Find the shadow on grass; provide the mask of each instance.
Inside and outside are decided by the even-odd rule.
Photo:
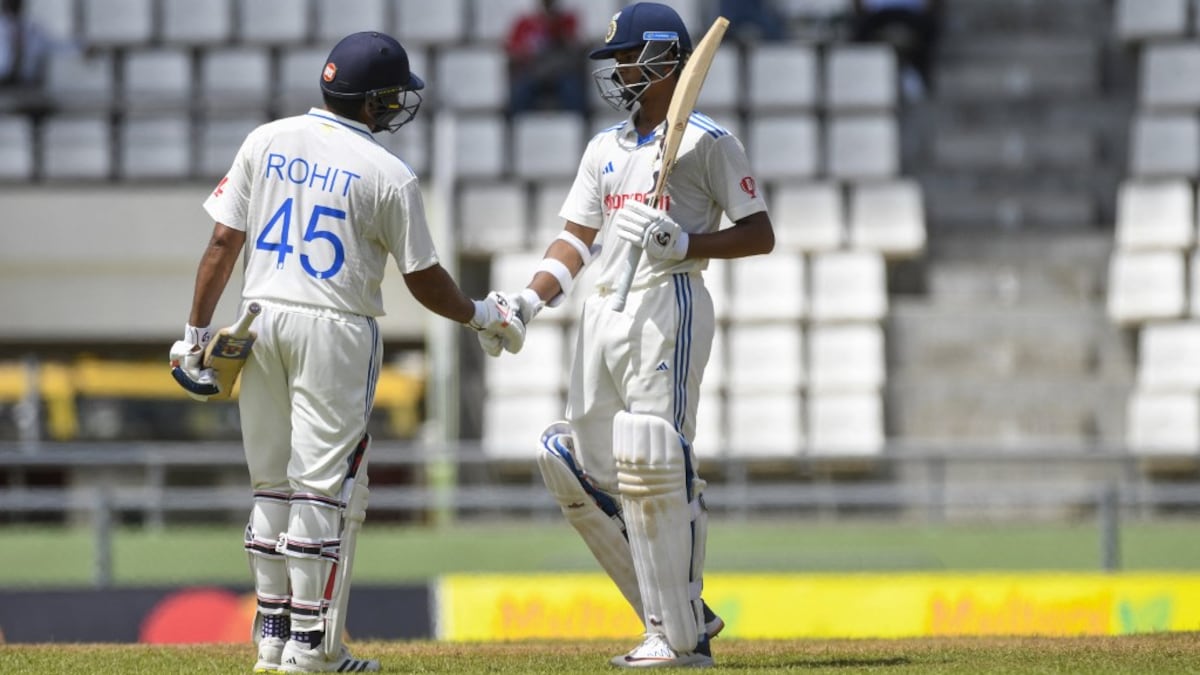
[[[877,667],[891,667],[911,665],[914,661],[905,657],[893,657],[891,658],[859,658],[803,659],[789,659],[771,663],[757,663],[753,665],[738,665],[722,663],[717,664],[721,669],[740,670],[761,669],[765,667],[770,668],[800,669],[843,668],[851,669]]]

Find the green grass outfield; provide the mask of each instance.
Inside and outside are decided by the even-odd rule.
[[[892,523],[857,523],[745,522],[713,520],[710,524],[707,570],[714,572],[777,572],[1049,570],[1092,571],[1100,570],[1101,548],[1097,527],[1090,521],[1072,525],[989,525],[921,526]],[[376,583],[422,581],[444,573],[475,572],[598,571],[598,566],[570,527],[560,520],[527,524],[462,525],[439,530],[366,524],[355,561],[356,582]],[[249,581],[240,525],[218,527],[117,530],[112,551],[113,580],[116,585],[148,585],[198,582],[244,584]],[[0,587],[77,586],[89,584],[93,575],[94,535],[88,528],[42,528],[0,527]],[[1200,522],[1125,522],[1120,535],[1120,560],[1122,570],[1200,572]]]
[[[942,675],[969,675],[1001,673],[1054,673],[1154,675],[1200,673],[1200,635],[1193,633],[1093,638],[953,638],[883,641],[760,641],[718,640],[714,642],[715,673],[774,672],[839,675],[863,673]],[[443,644],[424,642],[355,644],[356,655],[381,659],[384,672],[452,673],[614,673],[606,659],[631,647],[625,643],[584,641],[571,643]],[[0,673],[48,673],[113,674],[136,673],[248,673],[254,657],[248,645],[165,647],[151,646],[37,645],[0,647]]]

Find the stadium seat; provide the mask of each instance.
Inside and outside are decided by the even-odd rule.
[[[458,201],[458,238],[461,253],[471,255],[489,255],[500,252],[514,252],[526,250],[527,242],[526,225],[528,221],[526,189],[524,183],[507,182],[503,183],[469,184],[461,186]]]
[[[407,48],[411,45],[434,46],[456,44],[466,36],[466,15],[465,0],[440,0],[433,2],[426,0],[393,0],[395,9],[394,16],[394,35]]]
[[[707,9],[705,5],[705,0],[658,0],[663,4],[670,6],[676,10],[684,24],[688,29],[694,43],[699,41],[708,29],[708,25],[705,21]],[[620,5],[632,4],[632,0],[623,0]]]
[[[123,79],[123,104],[127,110],[189,110],[194,98],[191,91],[192,73],[191,54],[180,48],[166,48],[162,49],[132,51],[125,53]]]
[[[469,33],[471,43],[503,43],[510,29],[520,15],[539,10],[540,0],[472,0],[471,4],[472,8],[471,15],[473,19]]]
[[[1139,332],[1137,355],[1137,387],[1143,391],[1200,391],[1200,321],[1169,321],[1143,324]]]
[[[543,250],[564,229],[565,221],[559,214],[571,187],[571,181],[549,181],[544,180],[534,182],[532,222],[533,227],[530,244],[532,249]]]
[[[41,125],[41,164],[43,176],[48,179],[105,179],[110,178],[112,146],[109,123],[106,117],[91,116],[85,117],[71,117],[63,116],[49,118]]]
[[[1200,70],[1200,42],[1162,44],[1149,43],[1142,48],[1139,66],[1139,103],[1142,111],[1169,109],[1194,110],[1200,108],[1200,83],[1193,75]]]
[[[34,131],[31,119],[25,116],[11,115],[0,115],[0,154],[0,180],[20,182],[32,179],[34,171]]]
[[[231,0],[207,0],[201,3],[194,0],[162,0],[162,33],[165,43],[173,45],[213,45],[225,43],[232,38],[232,7]]]
[[[261,48],[241,47],[206,50],[202,52],[200,65],[201,101],[206,109],[220,113],[237,111],[254,112],[264,110],[272,92],[270,56],[268,51]]]
[[[811,324],[807,333],[808,359],[807,368],[809,391],[813,393],[858,392],[879,391],[885,383],[886,375],[884,334],[881,326],[876,323],[819,324]]]
[[[727,340],[725,327],[719,324],[714,331],[708,362],[705,368],[701,386],[702,398],[725,390],[727,384],[728,374]]]
[[[52,35],[66,37],[75,36],[77,32],[77,18],[75,10],[76,0],[38,0],[34,2],[26,2],[24,7],[26,16],[31,20],[44,28]]]
[[[144,117],[125,116],[118,126],[118,177],[122,179],[179,179],[187,177],[191,170],[191,130],[187,119],[178,116],[160,117]]]
[[[310,0],[237,0],[237,24],[239,28],[241,41],[250,44],[272,45],[285,44],[299,44],[308,40],[310,33]],[[360,0],[344,4],[362,5]],[[343,8],[342,11],[354,11]]]
[[[734,263],[727,259],[710,259],[706,268],[703,273],[705,284],[713,303],[715,317],[719,320],[723,320],[729,317],[731,301],[730,287],[731,267]]]
[[[459,116],[454,126],[454,155],[455,169],[459,178],[487,178],[500,176],[505,170],[510,156],[505,147],[505,127],[503,118],[497,115],[482,115],[478,116]],[[446,124],[448,116],[443,114],[439,119],[439,124]]]
[[[612,17],[625,2],[621,0],[559,0],[558,5],[564,9],[574,12],[578,18],[578,34],[580,39],[588,44],[601,42]]]
[[[772,323],[740,323],[730,325],[727,330],[727,385],[730,395],[735,398],[743,394],[771,392],[789,393],[801,390],[807,378],[804,361],[804,344],[803,333],[799,322],[776,322]]]
[[[225,175],[231,166],[237,152],[245,138],[253,129],[267,121],[264,115],[256,116],[222,117],[211,117],[199,124],[199,136],[197,166],[198,177],[215,180]]]
[[[324,104],[318,82],[330,49],[322,47],[298,47],[283,50],[280,59],[280,68],[278,80],[278,91],[282,105],[284,115],[300,114],[315,106]]]
[[[1188,32],[1188,15],[1190,0],[1117,0],[1114,15],[1115,32],[1118,39],[1125,42],[1135,42],[1182,37]]]
[[[898,96],[898,65],[894,48],[884,44],[847,44],[831,46],[825,57],[825,73],[826,91],[824,102],[829,109],[840,112],[851,111],[891,111],[896,107]]]
[[[564,405],[561,396],[545,394],[525,394],[521,395],[491,396],[485,397],[482,442],[484,454],[493,459],[534,461],[537,444],[541,434],[551,422],[564,418]]]
[[[812,110],[819,100],[817,58],[814,48],[808,45],[790,44],[774,45],[762,44],[748,51],[747,73],[748,83],[747,88],[748,106],[757,113],[766,112],[797,112]]]
[[[900,168],[899,133],[896,118],[891,114],[837,115],[826,124],[828,158],[828,175],[839,180],[856,180],[889,178],[898,174]]]
[[[850,216],[849,239],[852,248],[879,252],[888,258],[899,259],[916,257],[924,250],[926,241],[925,215],[921,186],[914,180],[896,180],[896,181],[861,183],[853,185],[850,192]]]
[[[1126,251],[1118,249],[1113,252],[1109,263],[1107,309],[1110,318],[1119,324],[1134,324],[1152,320],[1181,318],[1187,310],[1187,306],[1184,256],[1180,252],[1168,251]]]
[[[82,3],[83,30],[82,41],[91,47],[112,46],[141,45],[150,42],[153,36],[154,28],[153,6],[151,0],[89,0]]]
[[[722,47],[715,55],[696,104],[696,109],[713,116],[720,116],[722,112],[733,111],[742,105],[744,99],[743,86],[744,78],[742,74],[740,51],[734,47]]]
[[[319,41],[332,45],[345,36],[355,32],[367,30],[374,30],[388,33],[387,8],[384,0],[355,0],[349,3],[342,0],[316,0],[316,37]]]
[[[585,146],[583,119],[575,112],[531,112],[516,116],[513,121],[513,154],[514,172],[518,177],[537,180],[554,179],[568,180],[574,178]]]
[[[747,258],[730,261],[731,280],[730,311],[735,320],[797,320],[806,316],[808,310],[805,260],[803,254],[778,252],[768,256]]]
[[[1195,178],[1200,174],[1200,119],[1194,114],[1161,114],[1139,113],[1132,123],[1132,132],[1130,156],[1130,171],[1133,177],[1160,177],[1165,176]]]
[[[430,160],[431,152],[429,147],[431,134],[429,131],[431,115],[427,116],[419,112],[417,116],[399,131],[392,134],[376,134],[375,138],[403,161],[419,176],[426,177],[431,170]]]
[[[499,253],[491,259],[490,274],[490,288],[508,291],[523,289],[532,278],[538,265],[543,258],[543,252],[540,248],[536,250],[528,249],[521,251]],[[539,314],[538,321],[548,314]]]
[[[1200,447],[1200,397],[1194,392],[1182,392],[1166,393],[1135,390],[1127,401],[1126,444],[1134,454],[1194,455]]]
[[[757,178],[762,181],[811,179],[820,171],[821,153],[818,121],[810,114],[793,114],[784,116],[757,116],[751,121],[745,145]]]
[[[838,251],[813,254],[811,258],[811,285],[810,318],[819,322],[860,321],[880,321],[888,314],[888,302],[885,261],[878,253],[866,251]]]
[[[703,391],[698,402],[695,423],[695,431],[692,444],[695,451],[700,458],[700,471],[703,476],[705,461],[725,454],[727,450],[726,427],[724,419],[725,406],[723,394],[716,390]]]
[[[436,62],[436,82],[453,83],[453,86],[439,87],[437,101],[439,105],[457,110],[486,111],[501,111],[507,103],[507,75],[505,57],[502,48],[474,46],[441,51]]]
[[[1117,217],[1115,238],[1117,246],[1125,250],[1146,249],[1186,249],[1195,243],[1196,217],[1195,193],[1190,183],[1184,179],[1148,180],[1131,179],[1121,183],[1117,198]]]
[[[840,248],[845,241],[847,228],[842,186],[834,182],[804,182],[800,183],[782,183],[772,191],[769,207],[778,246],[782,250],[800,252],[826,251]]]
[[[113,103],[116,88],[114,82],[114,64],[112,54],[106,51],[87,56],[74,52],[58,52],[51,55],[47,69],[45,89],[47,95],[61,111],[79,111],[89,113],[107,110]]]
[[[1189,256],[1188,275],[1188,282],[1189,314],[1191,317],[1200,318],[1200,250],[1194,249]]]
[[[564,334],[565,329],[561,323],[536,321],[527,326],[526,347],[516,354],[503,353],[500,358],[487,358],[484,362],[486,396],[491,397],[502,397],[514,394],[534,394],[557,396],[562,394],[567,383],[566,379],[569,363]]]
[[[798,392],[730,395],[726,397],[727,450],[725,456],[752,460],[795,457],[802,455],[806,450],[803,402],[803,396]]]
[[[809,437],[809,454],[816,456],[873,456],[882,453],[885,443],[883,424],[883,403],[880,393],[817,393],[807,396],[807,414]]]

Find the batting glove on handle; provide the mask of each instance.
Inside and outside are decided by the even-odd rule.
[[[210,327],[198,328],[187,324],[185,328],[184,339],[174,342],[169,353],[172,376],[191,398],[202,402],[220,392],[215,373],[211,368],[203,368],[203,357],[205,348],[213,336]]]
[[[480,345],[489,356],[498,357],[503,349],[515,354],[520,351],[523,346],[526,330],[525,325],[518,312],[504,295],[493,290],[482,301],[475,301],[475,314],[468,325],[477,330]]]
[[[686,256],[689,244],[689,235],[664,211],[640,202],[628,200],[615,216],[613,223],[620,238],[643,250],[649,258],[674,261],[683,260]]]

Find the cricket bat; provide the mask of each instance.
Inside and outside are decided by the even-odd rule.
[[[696,46],[681,73],[668,108],[666,119],[667,128],[660,145],[658,162],[660,167],[649,205],[657,208],[665,192],[668,178],[673,168],[689,118],[692,113],[709,69],[729,24],[727,19],[719,16]],[[618,312],[623,311],[642,251],[639,247],[630,245],[622,275],[615,288],[612,308]]]
[[[217,395],[209,396],[210,400],[222,400],[230,398],[235,384],[248,356],[257,336],[255,332],[250,330],[250,325],[261,310],[261,306],[256,302],[252,302],[234,325],[221,329],[206,347],[202,363],[205,368],[211,368],[215,371],[220,391]]]

